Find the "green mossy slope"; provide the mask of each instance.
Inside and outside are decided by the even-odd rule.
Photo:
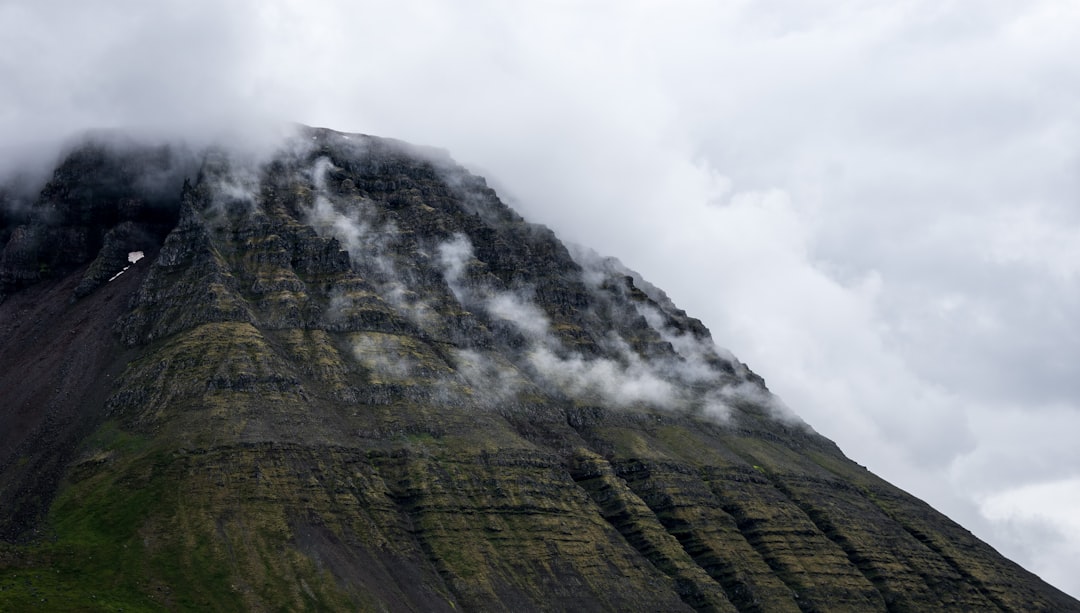
[[[113,330],[99,334],[101,379],[97,399],[52,415],[81,414],[83,428],[67,436],[58,485],[18,496],[0,487],[0,501],[38,500],[43,518],[8,522],[24,536],[0,546],[0,610],[145,611],[171,610],[558,611],[1071,611],[1080,605],[1008,561],[948,519],[848,460],[833,444],[778,408],[759,377],[714,347],[704,327],[615,261],[570,251],[545,228],[528,224],[499,201],[491,189],[440,153],[381,139],[308,129],[257,165],[220,151],[207,153],[176,194],[172,229],[153,244],[152,261],[129,279],[127,293],[94,284],[113,265],[106,259],[70,274],[82,297],[57,313],[116,294]],[[0,486],[15,480],[25,447],[0,458]],[[64,183],[83,180],[73,171],[55,177],[40,206],[54,206]],[[127,234],[95,227],[116,254],[128,249]],[[56,451],[42,431],[27,427],[28,441],[43,441],[33,463]],[[20,396],[22,416],[38,406]]]

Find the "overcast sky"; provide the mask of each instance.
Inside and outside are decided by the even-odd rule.
[[[1080,594],[1080,200],[1080,3],[1073,0],[829,0],[492,2],[258,0],[227,2],[0,0],[0,155],[85,128],[136,125],[204,135],[251,119],[288,120],[442,146],[489,181],[521,213],[636,269],[709,327],[716,341],[748,363],[802,417],[857,461],[936,506],[1013,559],[1075,596]]]

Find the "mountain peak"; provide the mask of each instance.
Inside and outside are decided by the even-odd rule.
[[[377,137],[302,127],[268,151],[148,145],[116,138],[90,140],[65,157],[32,202],[7,206],[0,229],[0,344],[0,402],[10,407],[0,437],[0,525],[9,544],[0,549],[0,602],[17,608],[44,591],[60,606],[85,607],[94,593],[119,606],[224,609],[317,608],[676,610],[1076,610],[1078,604],[1002,557],[929,507],[867,472],[791,414],[744,364],[714,344],[707,328],[621,262],[561,242],[549,228],[530,223],[501,202],[494,191],[442,151]]]

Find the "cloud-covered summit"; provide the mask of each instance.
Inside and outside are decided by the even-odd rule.
[[[136,125],[161,133],[212,136],[254,121],[300,121],[446,147],[485,176],[528,218],[553,226],[561,236],[624,259],[707,324],[720,342],[754,367],[807,421],[858,460],[937,505],[1000,549],[1075,594],[1080,588],[1064,570],[1080,566],[1080,535],[1057,511],[1071,508],[1080,462],[1071,434],[1080,423],[1075,249],[1080,232],[1077,209],[1080,120],[1075,33],[1080,13],[1073,2],[871,2],[851,4],[763,1],[724,3],[591,3],[586,6],[482,2],[448,5],[420,0],[399,3],[179,2],[15,2],[0,4],[0,129],[3,164],[12,164],[79,129]]]

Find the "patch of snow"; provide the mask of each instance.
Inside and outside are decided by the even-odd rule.
[[[125,267],[108,280],[108,282],[110,282],[114,280],[130,268],[130,265]]]
[[[109,283],[117,278],[131,267],[131,264],[133,264],[144,258],[145,255],[143,251],[134,251],[128,253],[127,259],[130,264],[117,273],[108,280]]]

